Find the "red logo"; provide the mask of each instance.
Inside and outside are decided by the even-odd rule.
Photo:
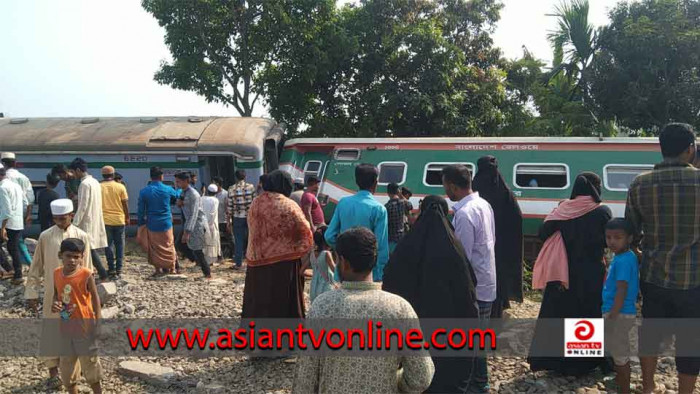
[[[565,319],[565,340],[564,353],[566,357],[600,357],[603,355],[604,343],[604,323],[603,319],[583,319],[577,318],[575,319]]]
[[[574,334],[577,339],[581,341],[586,341],[592,338],[595,333],[595,329],[593,324],[587,320],[581,320],[575,324],[576,328],[575,329]]]

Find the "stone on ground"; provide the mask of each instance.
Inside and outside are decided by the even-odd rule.
[[[101,311],[102,315],[102,319],[112,319],[116,318],[119,312],[119,307],[117,306],[110,306],[112,307],[103,308]]]
[[[184,274],[171,274],[163,276],[164,279],[169,280],[174,280],[172,281],[179,280],[187,280],[188,278],[188,276]]]
[[[136,307],[132,304],[125,304],[123,309],[125,313],[129,314],[133,314],[136,310]]]
[[[119,363],[119,370],[122,374],[139,378],[156,385],[167,385],[171,379],[175,377],[175,371],[171,368],[162,366],[158,364],[138,361],[123,361]]]
[[[98,294],[100,298],[101,304],[104,305],[108,304],[112,300],[113,300],[117,293],[117,285],[113,282],[102,282],[97,287]]]

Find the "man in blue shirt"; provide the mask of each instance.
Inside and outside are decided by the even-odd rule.
[[[376,191],[378,180],[378,170],[373,164],[360,164],[355,169],[355,180],[360,190],[357,194],[341,199],[336,208],[329,226],[325,234],[325,239],[330,246],[335,248],[337,236],[341,233],[353,227],[365,227],[372,231],[377,239],[378,245],[377,263],[373,269],[373,281],[378,282],[382,281],[383,271],[389,257],[388,236],[388,221],[386,208],[373,198],[372,194]],[[339,281],[338,269],[334,275]]]
[[[140,191],[138,202],[138,222],[139,226],[138,237],[139,242],[148,254],[148,260],[156,269],[156,275],[175,271],[177,258],[174,243],[171,203],[178,195],[175,189],[162,183],[163,179],[163,170],[159,167],[152,167],[150,170],[151,182]]]

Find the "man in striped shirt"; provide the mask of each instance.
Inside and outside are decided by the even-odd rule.
[[[691,125],[674,123],[665,126],[659,137],[663,161],[655,166],[653,171],[638,176],[630,185],[625,216],[634,224],[642,236],[641,247],[643,252],[641,265],[640,280],[643,299],[642,315],[645,319],[700,318],[700,234],[700,171],[692,166],[696,154],[695,135]],[[700,365],[700,357],[676,357],[676,364],[679,375],[679,392],[693,392]],[[663,336],[658,329],[651,329],[649,325],[643,323],[640,335],[640,354],[657,354]],[[644,392],[649,393],[655,389],[654,376],[657,358],[653,356],[641,357]],[[676,349],[699,348],[698,336],[678,331],[676,335]]]
[[[246,182],[246,175],[244,170],[237,170],[235,173],[237,183],[230,187],[228,191],[228,218],[229,228],[231,228],[234,236],[234,246],[235,250],[234,257],[235,269],[241,268],[248,241],[248,232],[247,217],[249,209],[256,192],[255,186]]]

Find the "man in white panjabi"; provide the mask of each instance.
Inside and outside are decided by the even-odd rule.
[[[76,238],[81,240],[86,244],[86,248],[90,246],[88,234],[72,224],[73,214],[73,202],[69,199],[58,199],[51,202],[50,207],[55,225],[41,233],[37,242],[33,260],[29,270],[24,294],[29,308],[36,311],[38,306],[38,299],[42,282],[44,286],[43,311],[43,317],[58,319],[59,315],[51,311],[54,283],[54,270],[61,265],[59,254],[61,242],[68,238]],[[53,389],[60,389],[61,381],[58,372],[59,357],[46,357],[43,362],[49,369],[50,377],[46,388]],[[85,254],[84,261],[84,266],[92,271],[93,267],[90,254]],[[42,337],[47,337],[46,333],[42,333]]]
[[[207,188],[207,194],[201,198],[202,204],[202,209],[206,217],[208,226],[205,236],[205,246],[203,250],[206,258],[210,265],[214,265],[218,260],[218,258],[221,254],[220,235],[218,225],[219,200],[216,196],[220,188],[215,184],[210,184]]]
[[[75,158],[69,167],[81,181],[78,191],[78,206],[73,219],[73,224],[87,233],[90,238],[90,253],[93,264],[99,275],[100,280],[108,280],[108,273],[102,264],[99,252],[108,246],[108,243],[104,221],[102,207],[102,195],[100,183],[87,172],[88,170],[87,162],[81,158]]]

